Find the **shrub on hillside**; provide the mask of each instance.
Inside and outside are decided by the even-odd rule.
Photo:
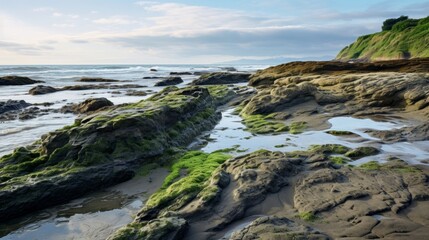
[[[392,31],[396,31],[399,32],[403,31],[408,28],[412,28],[418,25],[419,21],[420,20],[413,19],[410,19],[396,23],[392,28]]]
[[[392,30],[393,26],[398,23],[403,21],[408,20],[408,16],[402,16],[398,18],[393,18],[385,20],[383,23],[382,29],[383,31],[387,31]]]

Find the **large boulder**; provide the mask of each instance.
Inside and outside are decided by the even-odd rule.
[[[207,85],[226,84],[245,83],[249,81],[251,74],[245,73],[234,73],[224,72],[221,72],[217,73],[211,73],[202,75],[199,79],[194,80],[191,85]]]
[[[41,95],[55,92],[59,91],[59,90],[55,88],[50,86],[39,85],[35,87],[34,87],[29,90],[29,94],[32,95]]]
[[[155,84],[155,86],[170,86],[179,84],[184,82],[183,81],[181,77],[171,77],[167,78]]]
[[[37,83],[41,83],[44,81],[38,81],[31,79],[27,77],[15,76],[2,76],[4,77],[0,77],[0,86],[5,85],[28,85]]]
[[[83,114],[96,111],[104,108],[109,107],[114,105],[112,102],[105,98],[90,98],[79,104],[67,105],[62,108],[62,112],[70,112],[78,114]]]

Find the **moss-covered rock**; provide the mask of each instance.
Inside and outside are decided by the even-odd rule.
[[[377,148],[371,147],[361,147],[354,149],[345,153],[345,156],[354,159],[358,159],[369,156],[375,155],[379,153],[380,152]]]
[[[206,88],[192,87],[181,89],[170,87],[148,99],[137,103],[118,106],[103,112],[88,116],[76,122],[75,124],[45,135],[41,140],[28,147],[16,149],[13,153],[0,158],[0,219],[8,218],[51,205],[63,201],[69,200],[94,189],[128,179],[133,175],[129,173],[123,174],[125,178],[118,178],[114,173],[119,168],[126,172],[133,172],[133,164],[144,164],[148,158],[160,156],[170,148],[186,146],[198,135],[203,131],[211,129],[221,117],[216,111],[216,103]],[[78,176],[82,178],[84,172],[89,174],[85,179],[92,179],[90,185],[83,187],[69,183]],[[64,191],[75,192],[80,190],[76,196],[64,195]],[[53,188],[39,188],[47,185],[38,182],[52,183]],[[60,186],[55,183],[65,179],[71,180]],[[24,195],[30,191],[34,192],[30,195]]]
[[[188,227],[188,223],[185,219],[174,217],[170,217],[168,218],[162,218],[143,223],[134,223],[122,228],[113,235],[107,239],[110,240],[152,240],[156,239],[165,240],[175,240],[182,239]]]

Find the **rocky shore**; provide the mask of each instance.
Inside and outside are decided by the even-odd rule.
[[[403,142],[428,144],[429,136],[429,62],[426,58],[407,61],[389,61],[372,63],[316,62],[295,62],[265,69],[252,75],[239,73],[215,73],[200,76],[192,85],[212,85],[208,86],[167,87],[145,100],[132,104],[115,105],[106,99],[91,99],[80,104],[71,105],[63,110],[82,114],[73,125],[47,134],[32,145],[18,148],[11,154],[0,158],[0,221],[24,215],[35,210],[66,202],[87,193],[131,179],[141,166],[149,172],[162,167],[169,169],[168,176],[155,180],[163,185],[149,197],[133,221],[110,236],[109,240],[118,239],[358,239],[362,238],[409,239],[425,239],[429,228],[429,219],[425,214],[429,206],[428,168],[424,160],[413,166],[412,160],[394,155],[384,156],[385,149],[381,146]],[[243,129],[256,137],[260,135],[275,137],[283,133],[292,135],[306,134],[312,131],[324,131],[332,137],[348,139],[350,145],[320,143],[305,150],[287,151],[259,150],[242,154],[236,145],[212,152],[192,151],[186,147],[198,137],[211,132],[221,118],[221,111],[232,108],[242,121]],[[368,119],[399,119],[403,126],[386,130],[364,130],[355,133],[351,129],[329,130],[329,119],[341,116]],[[249,82],[249,87],[228,84]],[[294,144],[294,139],[285,139],[285,144]],[[165,85],[182,83],[166,80]]]
[[[151,159],[170,152],[172,148],[183,146],[189,143],[203,131],[211,129],[220,118],[220,114],[216,112],[216,102],[206,88],[191,87],[183,89],[167,88],[148,99],[135,104],[123,105],[76,120],[75,124],[45,135],[42,139],[29,146],[18,148],[12,154],[2,157],[0,161],[0,212],[1,220],[9,219],[39,209],[76,198],[87,192],[130,179],[133,175],[133,167],[137,164],[145,164]],[[78,184],[84,182],[91,182],[91,184]]]

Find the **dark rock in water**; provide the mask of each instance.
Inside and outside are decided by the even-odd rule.
[[[2,114],[11,111],[19,110],[27,107],[31,105],[23,100],[17,101],[13,100],[9,100],[5,102],[0,102],[0,114]]]
[[[208,74],[211,72],[207,71],[197,71],[199,72],[194,72],[193,75],[197,76],[206,75],[204,74]]]
[[[221,69],[227,71],[231,72],[235,72],[238,70],[236,68],[232,67],[221,67]]]
[[[107,84],[102,84],[96,85],[90,84],[88,85],[81,85],[67,86],[60,88],[54,88],[49,86],[39,85],[31,89],[30,88],[29,94],[34,95],[39,95],[51,93],[59,91],[79,91],[83,90],[104,89],[119,89],[138,88],[142,88],[147,87],[147,86],[135,84],[113,85]]]
[[[23,100],[19,101],[11,100],[9,100],[5,102],[0,102],[0,121],[10,121],[19,119],[20,120],[26,120],[33,119],[40,116],[50,114],[48,113],[52,111],[51,109],[41,109],[37,107],[30,107],[28,106],[45,105],[43,104],[31,104],[24,101]]]
[[[90,98],[92,99],[88,99],[81,103],[77,104],[70,105],[64,106],[61,110],[62,112],[67,113],[71,113],[82,114],[96,111],[104,108],[109,107],[114,105],[112,102],[105,98]]]
[[[144,77],[141,79],[162,79],[165,77],[158,77],[153,76],[149,77]]]
[[[192,73],[190,72],[170,72],[170,75],[192,75]]]
[[[193,81],[191,85],[208,85],[225,84],[244,83],[249,81],[249,76],[250,78],[251,74],[243,73],[234,73],[220,72],[218,73],[212,73],[203,75],[198,79]]]
[[[126,95],[129,96],[147,96],[148,94],[148,92],[144,91],[142,91],[130,90],[126,92]]]
[[[155,69],[153,69],[153,68],[149,70],[152,72],[157,72],[159,70]]]
[[[406,127],[398,129],[394,129],[389,131],[371,130],[366,131],[371,134],[371,135],[381,139],[381,140],[391,142],[400,142],[407,141],[411,142],[416,141],[422,141],[429,140],[429,123],[424,123],[419,125],[411,127]]]
[[[63,91],[63,90],[76,91],[84,90],[101,89],[117,89],[136,88],[142,88],[147,87],[147,86],[135,84],[115,85],[105,84],[101,84],[99,85],[82,85],[66,86],[60,89],[57,89]]]
[[[4,77],[0,77],[0,86],[5,85],[28,85],[38,83],[43,83],[43,81],[39,81],[33,80],[27,77],[15,76],[2,76]]]
[[[159,82],[154,85],[157,86],[169,86],[176,85],[182,83],[183,83],[183,81],[181,77],[170,77],[166,79]]]
[[[39,85],[35,87],[30,89],[29,92],[30,95],[41,95],[56,92],[59,90],[55,88],[50,86]]]
[[[76,81],[81,82],[121,82],[118,80],[108,79],[100,78],[82,78]]]
[[[187,146],[193,139],[204,131],[211,130],[221,117],[220,113],[216,112],[216,103],[206,88],[192,87],[181,89],[174,87],[168,87],[159,93],[146,100],[137,103],[118,106],[77,120],[74,125],[68,126],[45,135],[32,145],[15,149],[13,153],[0,158],[0,222],[49,206],[76,198],[88,192],[130,179],[137,164],[142,164],[155,157],[159,157],[171,148]]]
[[[53,110],[49,109],[41,109],[37,107],[28,107],[20,109],[8,111],[2,114],[0,114],[0,121],[11,121],[19,119],[20,120],[28,120],[33,119],[40,116],[49,114]]]

